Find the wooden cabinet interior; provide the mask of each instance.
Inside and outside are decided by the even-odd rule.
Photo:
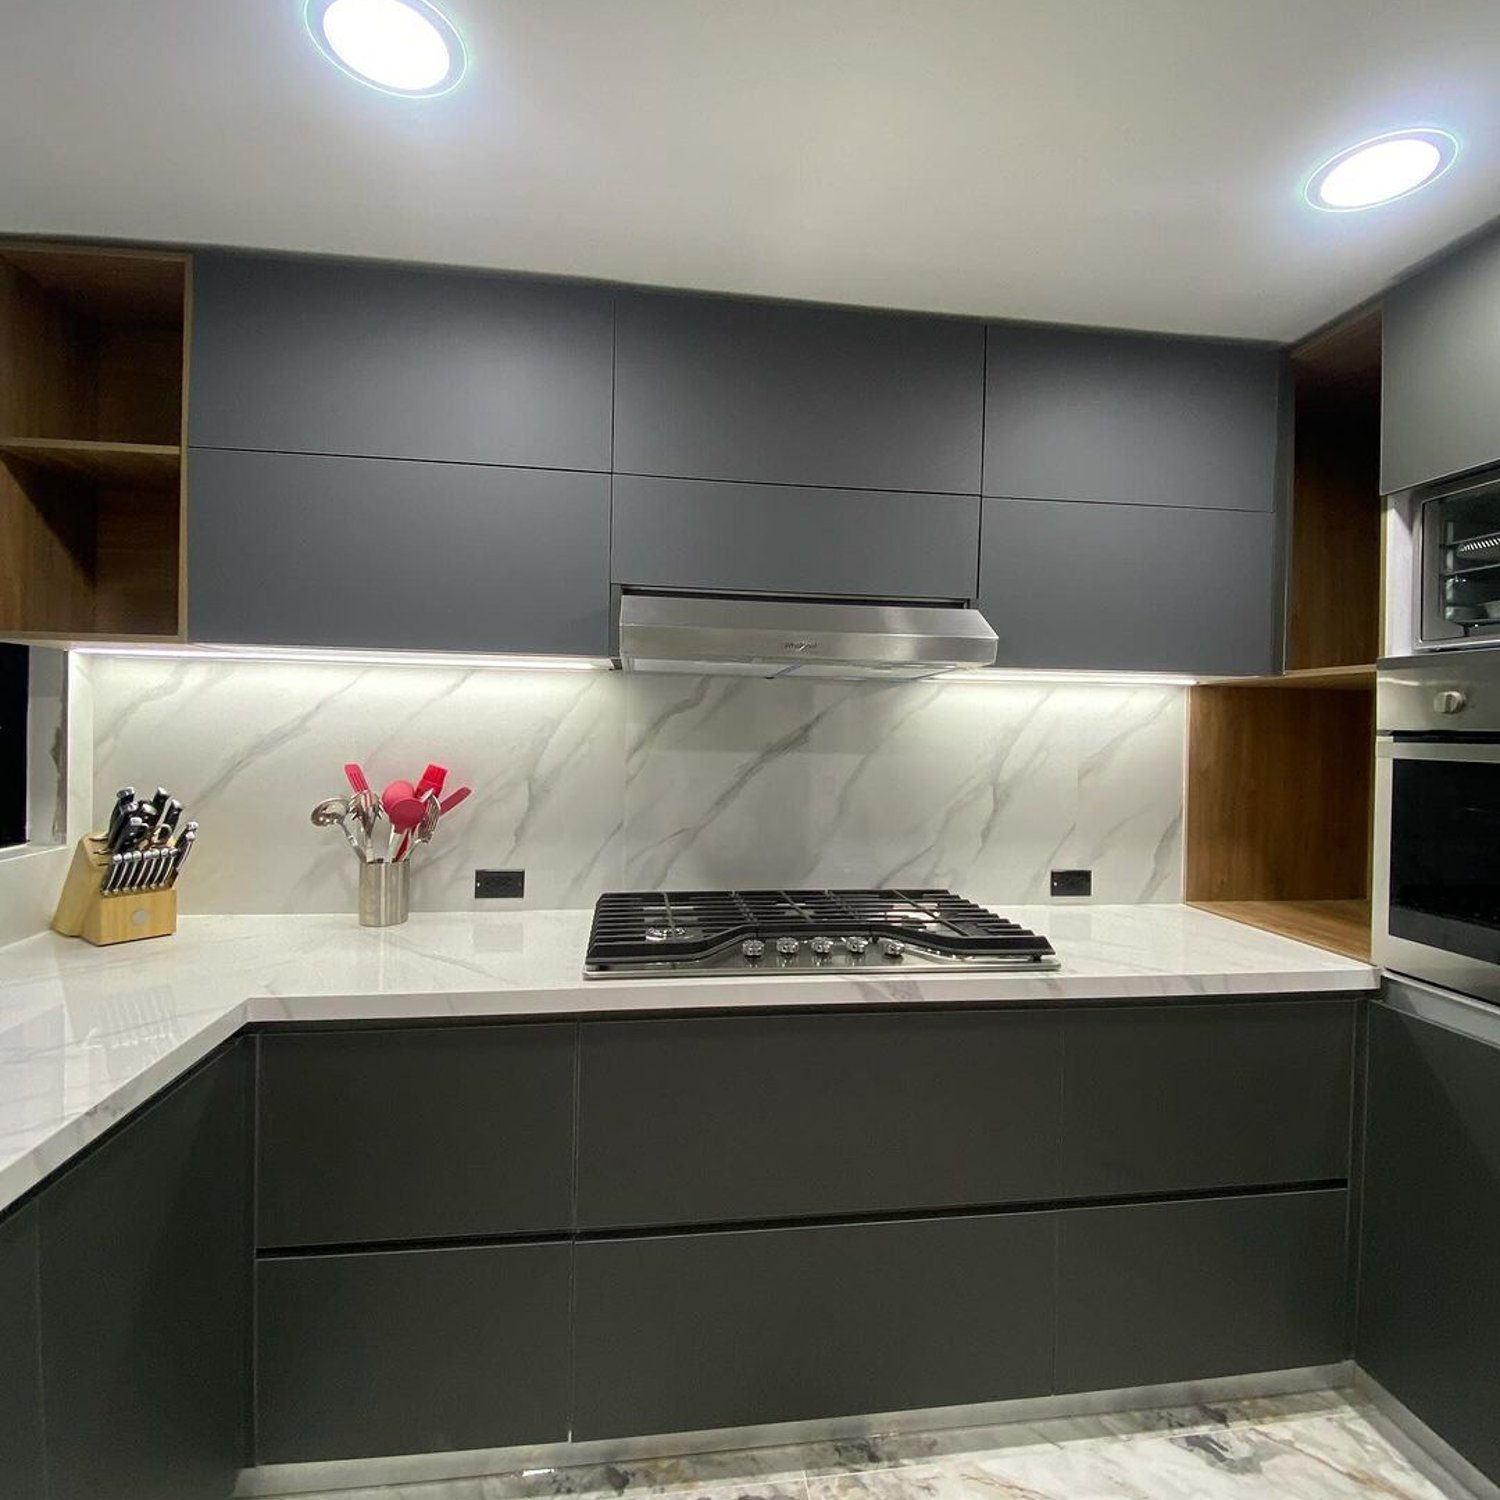
[[[1234,919],[1355,957],[1370,957],[1374,665],[1381,635],[1381,547],[1379,478],[1381,317],[1379,307],[1358,312],[1292,352],[1294,447],[1286,593],[1285,673],[1262,679],[1208,682],[1191,690],[1184,894],[1189,902]]]
[[[182,254],[11,243],[0,245],[0,632],[28,636],[176,637],[179,633],[185,325],[188,260]]]

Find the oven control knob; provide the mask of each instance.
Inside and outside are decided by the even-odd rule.
[[[744,958],[751,963],[759,963],[765,952],[765,943],[758,939],[747,939],[741,943],[741,952]]]
[[[824,960],[832,953],[834,946],[832,939],[825,936],[813,937],[809,944],[809,948],[817,959]]]
[[[776,947],[777,953],[788,958],[799,952],[800,944],[798,939],[788,936],[777,938]]]
[[[1467,695],[1463,691],[1455,689],[1447,689],[1436,694],[1434,700],[1434,709],[1438,714],[1451,715],[1462,712],[1467,706]]]
[[[862,957],[869,945],[869,941],[866,937],[859,935],[852,935],[843,938],[843,945],[848,952],[856,958]]]
[[[906,944],[893,939],[883,939],[880,945],[883,956],[892,961],[900,961],[906,950]]]

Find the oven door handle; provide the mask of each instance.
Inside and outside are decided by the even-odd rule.
[[[1500,764],[1500,742],[1466,743],[1398,740],[1383,736],[1376,739],[1375,753],[1377,760],[1406,760],[1455,763]]]

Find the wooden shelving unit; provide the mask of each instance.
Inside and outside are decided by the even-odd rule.
[[[1371,938],[1370,884],[1375,666],[1381,635],[1381,557],[1379,480],[1380,312],[1374,308],[1352,317],[1294,352],[1294,456],[1288,550],[1285,673],[1259,678],[1205,682],[1190,692],[1185,897],[1207,911],[1367,961]]]
[[[96,636],[178,640],[182,627],[183,437],[188,259],[181,254],[0,242],[0,634],[25,639]]]

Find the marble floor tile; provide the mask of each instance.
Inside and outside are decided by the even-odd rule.
[[[542,1500],[552,1496],[597,1500],[670,1495],[676,1500],[1357,1500],[1466,1500],[1462,1491],[1439,1489],[1386,1441],[1345,1393],[1326,1391],[1286,1397],[826,1441],[803,1445],[500,1473],[474,1479],[329,1492],[315,1500]]]

